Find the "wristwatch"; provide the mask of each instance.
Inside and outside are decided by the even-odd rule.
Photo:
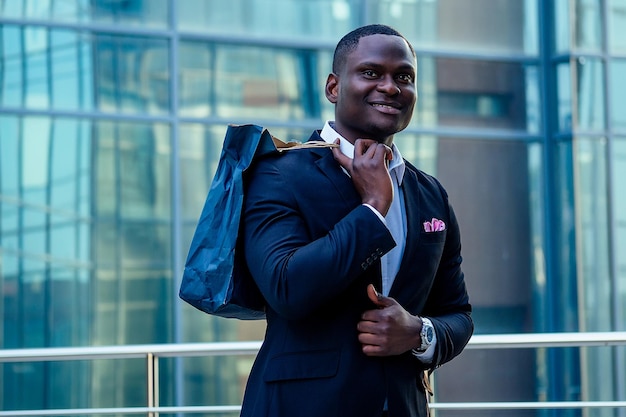
[[[422,328],[420,332],[421,340],[421,344],[419,348],[414,350],[418,353],[422,353],[426,351],[433,343],[434,335],[434,328],[431,321],[428,318],[420,317],[422,321]]]

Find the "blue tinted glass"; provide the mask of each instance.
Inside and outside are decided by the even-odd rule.
[[[610,298],[611,290],[609,272],[610,262],[609,258],[608,209],[606,196],[607,190],[607,180],[606,141],[602,138],[576,138],[574,143],[575,149],[575,169],[577,185],[577,206],[578,226],[577,233],[584,238],[579,240],[580,249],[578,263],[579,270],[578,274],[583,287],[579,293],[580,302],[588,307],[580,311],[581,318],[584,328],[590,331],[610,331],[611,315],[611,303],[605,302]]]
[[[315,70],[317,63],[316,54],[305,50],[283,49],[263,47],[224,45],[225,44],[211,45],[193,42],[186,42],[181,44],[179,67],[180,71],[180,112],[184,115],[200,117],[214,115],[230,120],[242,120],[278,119],[289,120],[319,117],[321,99],[325,100],[322,88],[327,72],[322,80]]]
[[[362,4],[361,0],[326,0],[304,1],[282,0],[233,0],[225,1],[203,0],[179,0],[175,2],[177,8],[178,28],[185,31],[212,33],[224,33],[230,35],[246,35],[285,39],[299,38],[309,40],[337,42],[341,36],[357,26],[361,18]]]
[[[583,130],[602,130],[605,125],[604,96],[604,75],[603,64],[599,59],[579,58],[577,61],[577,78],[576,82],[577,92],[577,127]]]
[[[626,108],[626,77],[623,75],[626,74],[626,60],[616,60],[609,62],[609,72],[611,87],[609,94],[611,112],[610,116],[613,129],[621,131],[626,131]]]
[[[626,257],[621,254],[626,254],[626,193],[621,191],[623,182],[626,177],[626,137],[620,137],[615,139],[613,143],[612,162],[612,182],[614,191],[612,194],[612,211],[615,217],[615,239],[614,258],[616,274],[616,286],[617,290],[615,306],[616,310],[615,317],[622,318],[626,318]],[[623,328],[625,324],[623,320],[621,323],[616,323],[616,328]]]
[[[51,85],[50,91],[52,107],[59,109],[81,109],[90,110],[93,106],[93,87],[91,41],[85,33],[69,31],[55,30],[50,33],[51,40],[50,57]]]
[[[611,52],[624,54],[626,51],[626,0],[610,0],[608,9],[609,13],[610,30],[609,35],[609,44]]]
[[[52,128],[52,122],[50,118],[46,117],[32,117],[23,119],[21,129],[21,163],[20,178],[23,195],[25,201],[37,204],[46,204],[46,193],[49,182],[50,144]]]
[[[49,47],[48,31],[44,28],[30,26],[23,29],[23,47],[25,68],[24,73],[25,103],[26,107],[39,108],[48,108],[50,99],[48,91],[49,80],[51,75],[47,52]]]
[[[0,77],[0,104],[4,106],[17,107],[23,105],[23,87],[24,77],[23,68],[24,62],[23,35],[23,31],[16,26],[6,25],[0,26],[0,67],[2,67],[2,77]]]
[[[126,37],[102,35],[95,35],[93,40],[95,83],[97,87],[94,92],[97,108],[102,111],[111,112],[162,114],[169,112],[170,101],[169,94],[169,70],[168,61],[169,53],[167,41],[162,39]]]
[[[541,124],[537,103],[539,95],[538,77],[536,68],[516,63],[461,59],[424,57],[419,59],[417,85],[419,95],[412,124],[416,126],[465,126],[537,131]]]
[[[413,1],[381,0],[367,2],[368,23],[385,23],[397,29],[412,42],[416,48],[428,48],[469,51],[488,51],[492,53],[538,54],[538,16],[536,0],[505,0],[494,2],[490,0],[474,0],[465,2],[456,0]]]
[[[570,65],[568,62],[558,64],[556,69],[557,73],[557,80],[558,126],[560,131],[570,131],[573,127],[573,112]]]
[[[591,51],[601,51],[603,47],[602,40],[602,32],[603,28],[601,0],[576,0],[572,1],[553,1],[555,13],[556,50],[559,52],[565,52],[571,49]]]
[[[0,168],[0,194],[6,197],[17,198],[19,190],[20,170],[20,137],[21,123],[19,117],[0,115],[0,139],[1,143]]]
[[[92,22],[105,24],[110,23],[122,24],[128,26],[147,26],[159,28],[167,27],[168,19],[168,0],[126,0],[122,1],[100,0],[65,0],[61,1],[55,0],[44,1],[38,0],[5,0],[0,2],[0,16],[4,17],[43,20],[50,20],[62,22]]]

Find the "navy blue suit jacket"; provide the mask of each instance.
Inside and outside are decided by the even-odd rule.
[[[374,283],[380,291],[380,257],[396,246],[392,236],[372,210],[364,206],[350,179],[341,169],[328,148],[295,150],[261,159],[246,173],[247,187],[242,227],[245,256],[250,272],[267,302],[267,328],[265,338],[250,375],[243,402],[241,415],[245,417],[380,417],[386,399],[390,417],[426,416],[427,402],[421,379],[424,369],[438,366],[458,355],[467,343],[473,330],[469,303],[461,267],[459,228],[445,192],[438,181],[408,164],[402,187],[405,199],[407,219],[407,242],[401,266],[389,294],[411,313],[431,317],[438,339],[434,363],[425,365],[410,353],[389,357],[369,357],[363,354],[358,340],[357,325],[363,312],[374,307],[366,293],[367,284]],[[423,223],[434,218],[446,222],[446,231],[425,233]],[[322,140],[316,131],[310,140]]]

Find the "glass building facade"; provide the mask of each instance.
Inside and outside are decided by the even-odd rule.
[[[260,123],[280,138],[304,140],[334,114],[322,93],[336,41],[349,30],[367,23],[387,23],[406,35],[417,51],[419,97],[412,124],[395,139],[405,157],[423,170],[437,176],[447,188],[461,224],[466,277],[472,299],[477,334],[626,330],[626,193],[621,183],[626,175],[626,0],[72,0],[0,0],[0,349],[249,340],[261,340],[265,323],[228,320],[207,316],[179,301],[177,293],[186,253],[216,166],[228,123]],[[626,400],[626,351],[622,348],[468,351],[435,373],[439,401]],[[146,405],[144,361],[0,364],[0,410]],[[160,405],[238,405],[252,357],[163,360]],[[538,411],[511,411],[511,415],[579,415],[580,410]],[[624,410],[586,410],[587,415],[624,416]],[[443,416],[471,412],[437,411]]]

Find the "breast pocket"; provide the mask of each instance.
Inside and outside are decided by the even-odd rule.
[[[443,231],[431,232],[427,232],[421,231],[419,239],[419,244],[443,244],[445,242],[447,231]]]

